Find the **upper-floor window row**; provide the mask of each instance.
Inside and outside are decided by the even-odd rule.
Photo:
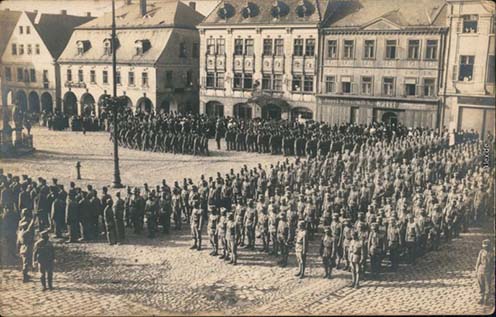
[[[30,26],[19,26],[19,34],[29,34],[31,33],[31,29]]]
[[[335,39],[330,39],[326,41],[326,59],[355,59],[360,58],[366,60],[380,58],[381,51],[384,60],[394,60],[402,58],[410,60],[437,60],[439,57],[439,41],[436,39],[428,39],[424,40],[418,39],[406,39],[404,50],[397,39],[386,39],[381,42],[374,39],[365,39],[360,43],[353,39],[346,39],[341,40]],[[405,56],[400,56],[401,51],[405,51]],[[382,48],[380,47],[382,43]]]
[[[265,56],[283,56],[285,53],[285,46],[284,39],[275,39],[267,38],[262,40],[261,47],[261,53]],[[316,52],[316,39],[312,38],[303,39],[299,38],[294,40],[293,45],[293,56],[315,56]],[[239,38],[234,40],[234,49],[233,51],[234,55],[246,55],[250,56],[255,54],[255,40],[250,38],[246,39]],[[206,55],[224,55],[226,52],[226,43],[224,38],[209,38],[206,42]]]

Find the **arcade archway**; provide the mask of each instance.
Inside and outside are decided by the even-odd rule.
[[[40,111],[40,100],[38,94],[34,91],[32,91],[29,95],[29,112],[34,113],[39,113]]]
[[[28,108],[28,100],[25,92],[21,90],[19,90],[15,95],[15,101],[18,106],[20,111],[24,113],[25,112],[27,112]]]
[[[94,97],[90,94],[89,93],[85,93],[81,98],[81,111],[82,115],[86,116],[90,116],[92,112],[96,111],[95,110],[95,101]]]
[[[280,107],[274,104],[268,104],[268,105],[262,108],[262,118],[266,120],[279,120],[281,119],[282,111]]]
[[[221,103],[217,101],[209,101],[206,105],[206,112],[207,116],[212,117],[223,117],[224,115],[224,105]]]
[[[382,116],[382,122],[383,122],[387,125],[392,125],[397,126],[398,124],[398,116],[396,112],[388,111],[389,112],[385,112]]]
[[[73,92],[69,91],[64,95],[63,102],[63,112],[69,116],[77,114],[77,99],[76,95]]]
[[[139,112],[139,111],[147,113],[151,113],[152,109],[153,109],[153,105],[152,101],[148,98],[147,97],[143,97],[139,99],[136,104],[136,111]]]
[[[253,110],[251,106],[249,104],[245,103],[239,103],[235,105],[234,106],[233,110],[234,115],[236,118],[245,120],[252,119],[253,115]]]
[[[41,110],[45,112],[53,112],[53,100],[51,95],[47,92],[46,92],[41,95]]]

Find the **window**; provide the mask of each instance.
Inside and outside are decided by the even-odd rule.
[[[337,40],[328,40],[327,45],[327,58],[330,59],[336,59],[337,57]]]
[[[283,56],[284,54],[284,40],[282,39],[275,39],[275,43],[274,41],[275,47],[275,55],[278,56]]]
[[[273,42],[272,39],[264,39],[263,42],[263,55],[268,56],[268,55],[272,55],[272,46]]]
[[[364,45],[364,59],[374,59],[375,57],[375,41],[373,40],[365,40]]]
[[[473,79],[473,72],[475,56],[460,56],[460,67],[458,80],[461,81],[472,81]]]
[[[435,90],[435,79],[431,78],[424,78],[424,89],[423,93],[425,97],[433,97],[436,95]]]
[[[134,86],[135,84],[135,76],[134,72],[128,72],[128,86]]]
[[[22,34],[23,34],[23,26],[19,26],[19,33]]]
[[[343,76],[345,77],[341,77],[341,92],[345,94],[350,94],[352,91],[352,87],[351,78],[348,76]]]
[[[463,17],[462,15],[463,23],[463,33],[477,33],[478,29],[478,15],[464,15]]]
[[[425,50],[425,59],[428,59],[433,60],[437,59],[437,40],[427,40],[427,44]]]
[[[25,82],[29,82],[30,78],[30,74],[28,69],[25,69],[24,72],[24,80]]]
[[[90,82],[92,83],[96,83],[96,75],[95,70],[90,70]]]
[[[24,73],[22,68],[17,68],[17,81],[20,82],[24,81]]]
[[[263,74],[262,81],[262,90],[272,90],[272,79],[271,75],[265,74]]]
[[[25,45],[21,44],[19,46],[19,55],[23,55],[24,53],[24,46]]]
[[[386,59],[396,59],[396,49],[397,41],[395,40],[387,40],[386,43]]]
[[[36,70],[34,69],[30,69],[30,80],[31,82],[35,82],[37,81],[36,74]]]
[[[108,70],[107,72],[106,70],[102,72],[102,80],[103,84],[108,84]]]
[[[11,68],[9,67],[5,67],[5,77],[6,81],[12,81],[12,77]]]
[[[12,44],[12,55],[17,55],[17,46],[16,44]]]
[[[225,53],[225,39],[217,39],[217,54],[220,55],[224,55]]]
[[[292,91],[297,92],[301,91],[302,87],[302,76],[300,75],[293,75],[292,86]]]
[[[104,42],[104,55],[112,55],[112,44],[110,39],[106,39]]]
[[[84,42],[82,41],[78,41],[77,44],[77,49],[78,55],[83,55],[85,51],[84,44]]]
[[[234,74],[233,87],[235,89],[241,89],[243,88],[243,84],[242,79],[243,77],[241,73],[236,73]]]
[[[275,76],[274,74],[273,91],[278,91],[278,92],[283,90],[283,76],[280,74],[276,74]]]
[[[30,55],[32,54],[32,45],[31,44],[27,44],[27,54]]]
[[[30,26],[26,26],[26,34],[30,34]]]
[[[314,82],[314,76],[304,76],[304,86],[303,88],[304,92],[313,92]]]
[[[165,87],[168,88],[172,88],[173,86],[173,72],[171,71],[166,71],[166,78]]]
[[[294,40],[294,44],[293,55],[296,56],[303,56],[303,50],[304,44],[303,39],[296,39]]]
[[[189,71],[186,72],[186,81],[185,85],[186,87],[190,87],[193,86],[193,72],[189,70]]]
[[[213,39],[207,39],[207,55],[215,55],[215,40]]]
[[[420,49],[420,41],[418,40],[409,40],[408,43],[408,59],[413,60],[418,60],[420,57],[420,53],[419,55]]]
[[[243,55],[243,40],[241,39],[236,39],[235,41],[234,54],[237,55]]]
[[[252,74],[244,74],[244,84],[243,88],[246,89],[252,89],[253,87],[253,83]]]
[[[305,54],[305,56],[314,56],[315,54],[315,39],[306,39]]]
[[[186,44],[183,42],[181,42],[179,46],[179,57],[183,58],[187,57],[187,53]]]
[[[223,73],[216,73],[216,88],[220,89],[224,89],[225,85],[225,74]]]
[[[211,72],[209,72],[207,73],[206,82],[206,87],[209,88],[215,88],[215,73]]]
[[[43,70],[43,84],[45,89],[49,88],[48,87],[49,82],[48,77],[48,70]]]
[[[383,82],[383,95],[388,96],[394,96],[395,92],[394,89],[395,79],[392,77],[384,77]]]
[[[35,46],[35,54],[38,55],[40,54],[40,46],[41,45],[37,44]]]
[[[373,81],[372,77],[366,76],[368,77],[362,77],[361,80],[361,93],[364,95],[372,95],[373,93]]]
[[[199,58],[199,44],[197,43],[193,43],[192,48],[192,57],[195,58]]]
[[[253,55],[254,53],[254,40],[252,39],[247,39],[245,42],[245,54],[249,56]]]
[[[66,81],[68,82],[72,82],[72,71],[71,69],[67,69],[66,74]]]
[[[406,78],[405,81],[405,95],[408,96],[416,96],[417,94],[417,80],[413,78]]]
[[[488,83],[495,83],[495,70],[496,66],[495,61],[495,55],[489,55],[488,58],[487,80]]]
[[[344,41],[344,45],[343,58],[346,59],[353,59],[354,55],[354,41],[352,40],[346,40]]]
[[[120,71],[116,71],[116,83],[117,85],[121,85],[121,73]]]
[[[325,87],[325,92],[328,93],[335,93],[336,91],[336,77],[334,76],[326,76]]]
[[[141,76],[142,82],[141,80],[142,87],[148,87],[148,73],[146,72],[142,72]]]
[[[83,81],[84,83],[84,76],[83,71],[84,70],[80,69],[78,71],[78,82],[82,83]]]

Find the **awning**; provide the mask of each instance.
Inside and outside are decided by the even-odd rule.
[[[270,105],[274,105],[280,107],[282,111],[288,111],[290,107],[290,106],[287,101],[284,100],[280,98],[276,98],[271,96],[265,95],[260,95],[251,98],[246,102],[249,103],[253,103],[258,105],[263,108]]]

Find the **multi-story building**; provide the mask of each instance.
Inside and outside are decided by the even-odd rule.
[[[450,32],[447,50],[447,57],[445,62],[448,66],[446,74],[446,85],[444,93],[446,97],[445,106],[443,113],[445,126],[452,130],[462,129],[467,130],[473,129],[484,135],[490,132],[494,135],[495,121],[495,7],[494,1],[468,0],[447,0],[449,6],[448,13]]]
[[[235,116],[241,118],[253,118],[257,117],[290,119],[296,117],[315,118],[316,108],[316,95],[318,84],[318,56],[320,48],[319,33],[319,26],[328,14],[328,1],[292,0],[269,1],[265,0],[227,0],[221,2],[206,18],[199,26],[201,39],[200,62],[200,75],[201,79],[200,98],[201,112],[214,116],[218,115]]]
[[[116,10],[116,22],[117,46],[112,48],[111,32],[112,14],[108,13],[75,29],[71,38],[59,60],[63,100],[63,111],[69,114],[99,112],[103,96],[112,94],[113,86],[112,57],[115,48],[117,57],[117,69],[116,76],[117,94],[128,96],[128,106],[145,111],[198,111],[199,36],[196,27],[204,17],[191,7],[179,1],[172,0],[149,3],[142,0],[137,3],[130,2]]]
[[[351,122],[366,124],[375,121],[393,123],[401,123],[408,126],[421,126],[434,128],[439,125],[439,111],[441,103],[439,88],[442,83],[443,61],[447,31],[446,22],[446,14],[447,8],[444,0],[423,0],[415,1],[393,0],[354,0],[332,2],[331,7],[332,13],[322,29],[323,50],[321,53],[322,67],[318,101],[318,120],[334,123]]]
[[[2,78],[2,90],[7,98],[17,103],[22,111],[39,112],[43,110],[52,111],[55,105],[60,107],[60,87],[59,68],[57,61],[72,33],[73,28],[92,19],[91,17],[71,16],[66,14],[66,10],[62,10],[60,14],[47,14],[36,12],[22,12],[8,41],[7,47],[3,53],[1,66]]]
[[[21,13],[20,11],[2,10],[0,12],[0,27],[2,31],[0,34],[0,66],[2,63],[1,59],[4,52],[6,48],[11,35],[14,30]],[[0,89],[0,98],[2,105],[7,105],[6,95],[4,94],[2,89]],[[0,88],[2,87],[2,81],[4,80],[3,75],[3,71],[0,70]]]

